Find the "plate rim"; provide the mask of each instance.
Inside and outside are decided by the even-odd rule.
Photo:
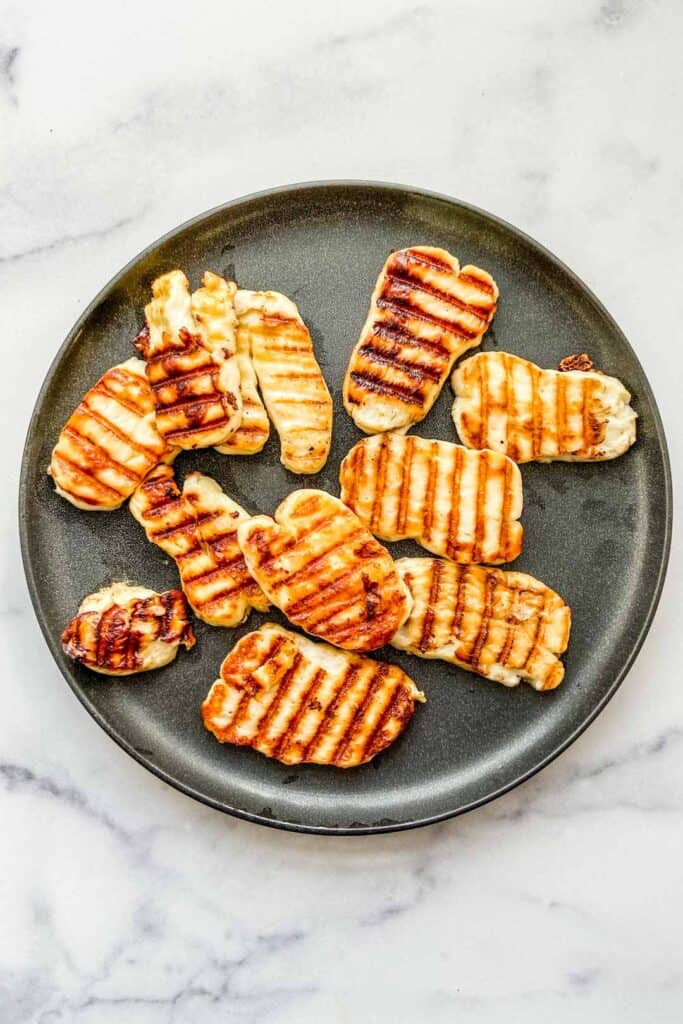
[[[480,207],[443,193],[411,185],[375,180],[353,179],[322,179],[281,185],[240,196],[201,212],[169,230],[138,252],[106,282],[76,320],[52,359],[35,401],[27,429],[22,453],[18,493],[18,521],[22,564],[32,606],[43,636],[60,672],[81,704],[102,730],[124,751],[147,770],[179,792],[205,805],[237,818],[283,831],[326,836],[358,836],[402,832],[441,822],[462,815],[497,799],[535,776],[571,746],[604,709],[619,688],[635,662],[649,631],[661,597],[670,558],[673,515],[673,486],[670,457],[661,415],[648,378],[633,347],[615,319],[588,285],[569,267],[549,249],[518,227]],[[655,434],[662,457],[664,473],[664,534],[654,590],[640,630],[622,667],[603,696],[574,730],[535,765],[490,793],[457,808],[409,821],[356,827],[348,826],[311,825],[269,817],[229,805],[202,792],[171,774],[140,752],[113,726],[75,683],[61,663],[59,642],[48,629],[29,552],[29,538],[27,508],[29,453],[45,397],[60,364],[91,314],[116,285],[137,263],[164,243],[213,216],[247,203],[286,193],[334,189],[387,192],[436,200],[489,220],[538,252],[564,273],[584,294],[629,351],[643,377],[646,396],[652,409]]]

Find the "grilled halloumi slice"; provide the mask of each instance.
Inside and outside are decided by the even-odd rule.
[[[332,400],[314,352],[311,336],[294,302],[278,292],[238,290],[235,300],[240,335],[245,334],[265,406],[281,441],[281,462],[290,471],[303,474],[317,473],[324,466],[330,450],[332,425]]]
[[[134,343],[147,362],[147,375],[154,395],[157,427],[170,445],[185,449],[201,448],[222,443],[240,426],[242,411],[239,370],[236,357],[234,297],[237,285],[207,271],[203,277],[203,286],[191,296],[187,279],[180,270],[174,270],[157,278],[152,285],[153,300],[146,306],[146,326]]]
[[[262,611],[268,610],[269,602],[248,571],[237,541],[237,526],[250,518],[247,513],[225,493],[213,479],[198,472],[190,473],[184,480],[182,492],[178,489],[172,467],[160,464],[133,494],[129,506],[132,514],[145,530],[149,539],[176,560],[183,589],[195,614],[209,625],[235,627],[244,621],[252,608]]]
[[[538,690],[556,689],[564,677],[564,667],[558,657],[567,649],[572,613],[560,596],[540,581],[526,574],[479,566],[464,566],[443,560],[426,558],[404,558],[397,561],[397,568],[414,598],[411,615],[392,640],[392,646],[423,658],[441,659],[508,686],[516,686],[522,679]]]
[[[373,650],[387,643],[408,615],[410,605],[407,589],[399,578],[389,552],[375,540],[355,514],[338,499],[322,491],[307,489],[292,492],[279,506],[274,517],[256,516],[238,526],[238,539],[249,571],[268,597],[295,625],[342,648],[359,651]]]
[[[78,508],[91,511],[108,511],[120,507],[147,474],[167,453],[167,443],[156,428],[153,398],[145,373],[144,362],[133,358],[108,370],[85,395],[64,426],[52,454],[48,473],[54,479],[56,492]]]
[[[469,349],[479,344],[495,313],[498,296],[497,286],[489,274],[473,265],[460,268],[459,261],[446,250],[429,246],[415,246],[392,252],[381,271],[372,296],[369,313],[351,357],[344,382],[343,397],[346,410],[360,429],[369,434],[396,429],[405,429],[424,418],[434,403],[456,359]]]
[[[401,668],[331,648],[269,623],[242,638],[224,660],[217,679],[202,706],[203,724],[222,742],[249,746],[286,764],[313,763],[351,768],[367,762],[395,741],[410,722],[416,701],[424,701],[424,696]]]
[[[120,581],[84,598],[76,615],[63,632],[61,642],[66,654],[95,672],[108,675],[124,676],[159,668],[174,660],[181,644],[188,650],[196,644],[185,598],[179,590],[172,590],[160,593]]]
[[[459,562],[506,562],[518,557],[522,547],[523,529],[518,520],[522,510],[522,483],[519,468],[507,457],[491,451],[474,452],[452,443],[390,432],[360,440],[347,454],[340,467],[341,498],[378,538],[389,541],[413,539],[428,550]]]
[[[504,453],[517,462],[540,461],[597,461],[615,458],[624,453],[636,440],[636,414],[630,405],[630,394],[617,379],[592,370],[546,370],[520,357],[503,352],[487,352],[478,354],[460,364],[451,378],[455,397],[453,417],[459,437],[469,448],[490,448]],[[592,365],[589,361],[575,360],[575,365]],[[567,360],[563,364],[571,366],[573,361]]]
[[[267,414],[257,388],[257,379],[250,353],[250,330],[246,323],[246,316],[238,321],[236,338],[237,350],[237,359],[240,375],[240,387],[242,402],[242,417],[240,425],[224,444],[216,446],[219,453],[231,455],[250,455],[260,452],[269,438],[270,426]]]

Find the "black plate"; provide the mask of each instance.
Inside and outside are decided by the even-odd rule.
[[[668,556],[671,518],[671,480],[663,430],[652,393],[634,352],[611,317],[575,275],[533,240],[491,215],[447,198],[409,188],[352,182],[299,185],[240,199],[181,226],[138,256],[105,287],[73,328],[52,365],[38,399],[26,441],[20,488],[20,530],[26,574],[38,619],[62,674],[93,717],[124,749],[167,782],[216,808],[265,824],[304,831],[341,834],[389,831],[433,822],[482,804],[527,778],[568,746],[597,714],[620,684],[647,632],[660,594]],[[253,614],[240,630],[226,631],[197,623],[198,646],[168,668],[128,681],[108,681],[72,663],[61,651],[58,637],[84,595],[114,580],[127,578],[159,590],[178,585],[174,565],[148,541],[125,507],[110,514],[85,514],[56,496],[45,473],[57,433],[84,391],[110,366],[129,357],[153,277],[179,265],[195,287],[206,267],[233,278],[243,287],[276,289],[295,299],[308,326],[335,402],[334,441],[329,463],[317,477],[297,478],[281,467],[276,437],[258,457],[228,459],[211,450],[180,456],[178,474],[201,467],[250,510],[270,513],[287,493],[303,483],[338,493],[337,466],[359,435],[341,406],[341,386],[348,357],[365,317],[375,278],[390,249],[418,243],[438,244],[492,272],[501,290],[500,307],[483,347],[505,349],[552,368],[566,354],[588,350],[597,366],[625,381],[639,415],[637,444],[625,457],[603,465],[560,464],[523,466],[525,547],[515,565],[555,587],[573,608],[573,626],[564,684],[554,693],[538,694],[524,684],[512,691],[438,662],[426,662],[388,649],[378,654],[404,667],[429,697],[402,738],[371,764],[346,772],[314,766],[287,768],[250,750],[219,745],[201,724],[199,706],[234,640],[270,617]],[[455,441],[448,385],[417,434]],[[413,544],[391,545],[395,554],[422,553]]]

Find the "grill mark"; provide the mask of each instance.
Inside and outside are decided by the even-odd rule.
[[[204,366],[194,368],[189,371],[175,375],[169,374],[163,379],[150,384],[151,389],[154,394],[159,390],[180,384],[201,377],[210,377],[215,384],[215,364],[212,360]]]
[[[456,275],[456,272],[453,266],[444,260],[431,254],[416,250],[415,248],[409,248],[405,250],[399,250],[399,253],[394,256],[394,262],[400,264],[401,257],[408,261],[418,264],[429,266],[441,271]]]
[[[451,634],[454,640],[460,643],[460,634],[465,606],[466,592],[470,568],[469,566],[460,567],[459,565],[454,565],[454,570],[457,574],[456,587],[456,597],[451,628]]]
[[[144,446],[132,439],[125,433],[119,429],[106,418],[97,412],[84,402],[81,407],[85,409],[86,414],[119,439],[124,442],[131,448],[146,456],[148,460],[156,458],[156,454],[153,449]]]
[[[479,383],[481,399],[480,408],[480,421],[477,448],[488,447],[488,419],[489,411],[488,376],[486,368],[486,361],[482,359],[478,361],[479,377]]]
[[[482,554],[481,550],[482,536],[485,525],[486,497],[486,490],[488,478],[489,461],[487,457],[483,456],[478,460],[478,478],[477,493],[475,515],[475,531],[472,552],[472,560],[476,562],[481,560]]]
[[[515,639],[517,630],[517,613],[519,605],[519,599],[520,591],[516,588],[512,588],[513,599],[511,607],[507,617],[506,624],[507,629],[503,646],[499,654],[498,659],[501,664],[507,667],[508,662]]]
[[[330,591],[334,594],[347,579],[356,575],[359,570],[357,565],[353,565],[351,568],[345,569],[337,576],[303,597],[287,606],[287,616],[303,616],[312,611],[314,613],[323,602],[323,595]]]
[[[503,407],[506,411],[505,440],[505,451],[510,457],[514,457],[511,453],[513,448],[511,440],[511,435],[510,426],[512,422],[510,400],[510,367],[507,353],[502,353],[503,366],[504,392]]]
[[[360,671],[360,666],[357,662],[347,665],[344,674],[338,683],[336,692],[332,697],[327,706],[321,714],[320,720],[313,736],[304,749],[302,759],[307,760],[312,751],[314,751],[340,706],[346,694],[354,683]]]
[[[107,453],[105,449],[82,434],[68,422],[63,429],[62,433],[73,440],[89,462],[105,464],[123,475],[136,484],[140,481],[141,476]]]
[[[423,512],[423,535],[428,538],[430,536],[433,518],[434,504],[434,496],[438,466],[437,465],[437,456],[438,448],[434,443],[430,443],[429,453],[425,453],[425,457],[428,462],[428,475]]]
[[[558,374],[556,381],[556,425],[558,444],[558,452],[563,452],[566,447],[565,441],[566,429],[566,398],[565,385],[566,379],[563,374]]]
[[[188,528],[195,528],[207,522],[213,521],[221,515],[221,511],[214,511],[197,515],[192,513],[192,518],[183,523],[165,529],[156,533],[156,537],[164,539],[178,532],[186,531]]]
[[[75,462],[58,450],[53,455],[53,459],[66,465],[73,473],[76,477],[86,481],[97,490],[99,488],[102,493],[101,496],[111,495],[118,501],[125,499],[127,492],[120,492],[102,482],[83,469]],[[97,499],[89,499],[78,493],[76,496],[81,500],[93,504],[97,503]],[[68,487],[59,484],[61,489],[66,491]],[[75,493],[72,490],[67,493]]]
[[[345,458],[343,468],[344,478],[347,482],[344,488],[347,496],[346,503],[349,507],[355,510],[357,506],[357,498],[359,482],[362,473],[364,469],[365,455],[365,446],[359,445]]]
[[[491,296],[493,304],[493,308],[495,311],[496,305],[495,290],[492,284],[482,278],[461,271],[458,276],[459,276],[460,281],[473,284],[486,294]]]
[[[385,276],[390,281],[419,292],[429,295],[438,299],[446,305],[460,311],[471,315],[485,326],[488,318],[477,311],[478,307],[473,307],[466,301],[450,293],[445,292],[421,279],[413,277],[407,269],[387,270]]]
[[[514,471],[511,463],[506,460],[504,465],[503,488],[503,502],[499,534],[499,538],[500,548],[503,555],[507,555],[511,530],[510,514],[510,510],[512,498],[512,478]]]
[[[290,574],[286,573],[273,582],[273,586],[291,585],[298,580],[300,576],[307,577],[314,567],[344,546],[353,543],[365,530],[360,524],[353,532],[319,554],[315,555],[302,566]],[[297,537],[294,544],[283,550],[280,554],[291,554],[302,544],[306,544],[309,537],[316,530],[313,530]],[[280,555],[275,555],[259,563],[260,568],[270,564]]]
[[[423,403],[423,399],[420,389],[388,382],[375,374],[365,370],[353,370],[349,375],[358,388],[363,391],[387,395],[405,404],[421,407]]]
[[[411,477],[411,471],[413,459],[415,451],[415,441],[413,435],[406,438],[401,485],[398,504],[396,522],[396,534],[401,535],[405,532],[410,492]]]
[[[429,323],[450,334],[472,343],[475,339],[481,335],[477,332],[472,332],[458,324],[454,322],[445,320],[433,314],[428,313],[412,305],[408,298],[399,300],[393,297],[389,298],[381,294],[376,301],[377,308],[391,310],[399,316],[407,317]]]
[[[449,557],[456,557],[460,546],[458,541],[458,537],[461,507],[460,484],[465,454],[461,446],[456,446],[453,463],[453,470],[450,487],[451,503],[451,510],[447,541],[447,553]]]
[[[452,358],[452,354],[448,348],[437,341],[423,338],[411,332],[406,326],[392,321],[376,320],[372,326],[372,334],[381,337],[404,344],[422,351],[430,352],[445,363],[449,364]]]
[[[539,389],[540,370],[534,364],[530,364],[532,413],[532,455],[535,460],[540,451],[542,436],[542,422],[539,423],[540,400]]]
[[[271,752],[272,757],[279,758],[291,744],[296,744],[298,731],[301,721],[308,708],[308,704],[324,680],[327,674],[324,668],[320,667],[315,671],[308,687],[299,699],[299,704],[295,709],[286,729]]]
[[[442,379],[443,375],[442,370],[436,370],[426,364],[415,363],[399,358],[401,353],[388,353],[372,344],[374,335],[370,335],[357,351],[357,355],[363,357],[371,363],[396,369],[417,382],[428,380],[438,384]]]
[[[433,633],[435,614],[435,609],[438,605],[439,594],[444,563],[438,560],[433,560],[432,565],[432,571],[429,596],[423,620],[419,646],[420,651],[424,653],[428,651],[433,637]]]
[[[228,417],[224,415],[222,418],[214,420],[209,424],[194,427],[180,428],[164,431],[164,435],[167,440],[170,439],[190,435],[199,435],[206,433],[214,432],[228,421]]]
[[[585,377],[582,382],[582,424],[583,442],[586,449],[590,448],[593,443],[593,432],[591,428],[588,413],[590,402],[591,381]]]
[[[178,400],[174,399],[167,403],[157,402],[157,414],[164,414],[168,415],[172,412],[181,412],[187,408],[199,409],[213,405],[220,405],[224,412],[225,398],[226,396],[214,388],[214,394],[201,398],[197,396]],[[221,420],[216,421],[220,424]],[[166,384],[163,386],[170,386]]]
[[[247,572],[246,565],[241,554],[237,557],[221,563],[215,568],[206,572],[191,576],[183,575],[183,585],[190,585],[198,582],[205,583],[210,582],[227,572],[239,569],[243,569],[245,575]],[[194,551],[198,550],[195,547]]]
[[[382,509],[383,503],[383,494],[386,478],[386,473],[389,456],[389,443],[386,437],[382,436],[380,440],[373,495],[373,499],[370,517],[370,528],[371,532],[381,532]]]
[[[542,594],[542,602],[541,607],[538,611],[535,625],[534,638],[530,645],[522,670],[526,671],[532,658],[537,652],[537,647],[539,638],[546,613],[547,593]]]
[[[469,663],[473,669],[479,670],[481,653],[488,637],[493,607],[493,599],[497,583],[495,576],[491,573],[487,573],[485,584],[485,600],[479,630],[469,658]]]
[[[335,749],[331,759],[333,764],[340,764],[346,751],[352,740],[358,724],[362,723],[367,709],[388,672],[389,666],[385,664],[377,665],[378,670],[369,675],[366,689],[362,699],[358,705],[355,714],[353,715]]]

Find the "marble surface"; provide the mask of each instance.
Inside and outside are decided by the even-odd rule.
[[[678,478],[683,456],[683,412],[677,319],[670,312],[681,264],[681,3],[629,0],[420,3],[126,3],[111,6],[82,3],[0,4],[0,307],[5,385],[0,409],[7,499],[2,504],[0,787],[0,1021],[60,1024],[196,1022],[469,1022],[520,1021],[671,1022],[683,1019],[681,912],[683,706],[681,702],[683,563],[677,535],[661,607],[637,663],[616,697],[586,734],[546,771],[510,795],[464,818],[414,833],[346,840],[282,834],[221,816],[176,793],[127,758],[93,723],[57,674],[30,608],[18,551],[15,503],[21,445],[37,390],[57,348],[82,308],[116,270],[152,239],[199,211],[246,192],[297,180],[349,177],[402,181],[444,191],[492,210],[537,237],[580,273],[612,311],[633,343],[657,393]]]

